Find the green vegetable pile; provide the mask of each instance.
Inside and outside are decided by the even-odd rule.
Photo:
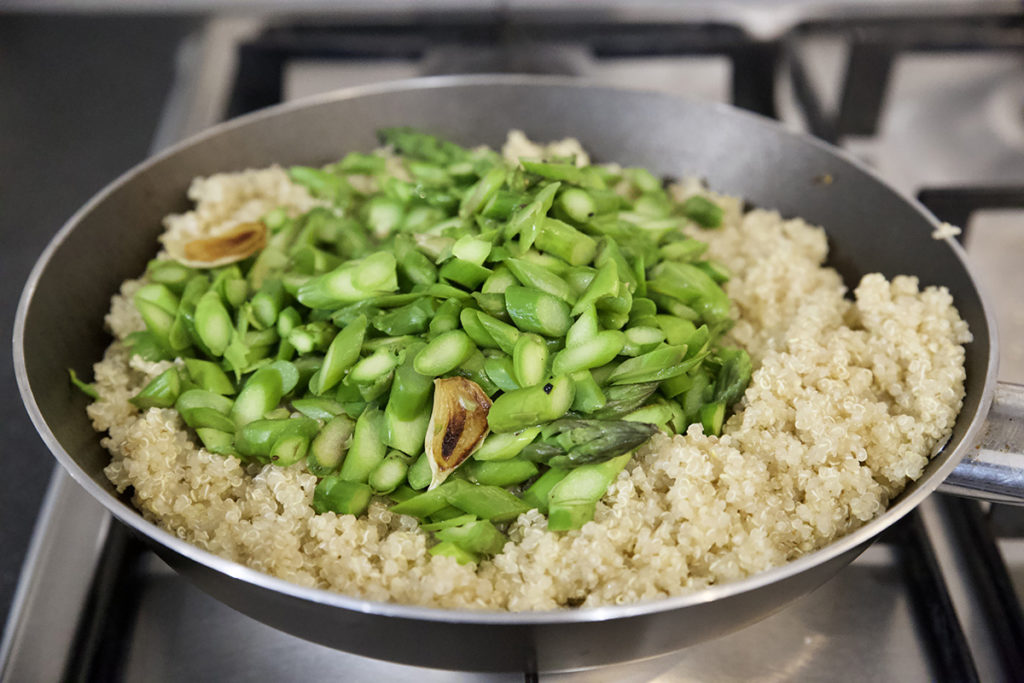
[[[689,224],[715,229],[722,221],[722,208],[700,196],[677,203],[646,169],[574,164],[574,159],[525,160],[512,165],[490,150],[464,148],[415,130],[381,130],[385,151],[350,155],[324,169],[293,167],[290,177],[328,204],[294,218],[278,209],[265,216],[266,245],[254,255],[227,266],[198,270],[173,260],[153,260],[134,301],[147,326],[127,339],[133,352],[151,360],[184,359],[152,380],[132,401],[140,408],[174,408],[210,452],[284,466],[302,462],[320,479],[313,498],[316,512],[363,514],[374,495],[390,498],[392,511],[417,517],[438,541],[431,551],[466,562],[500,551],[506,539],[498,525],[533,507],[547,515],[550,530],[577,529],[593,517],[595,505],[632,455],[657,429],[679,434],[696,421],[707,433],[719,435],[727,409],[743,395],[752,369],[746,352],[719,343],[730,324],[728,299],[720,286],[729,276],[723,266],[702,257],[707,245],[683,234]],[[493,402],[456,399],[454,413],[440,424],[434,399],[446,377],[468,378]],[[484,418],[478,440],[462,438],[466,425]]]

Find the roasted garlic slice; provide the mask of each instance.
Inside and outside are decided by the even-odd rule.
[[[479,385],[463,377],[435,378],[433,407],[425,439],[425,449],[432,474],[430,489],[436,488],[460,465],[468,459],[482,444],[489,431],[487,418],[492,402]]]
[[[236,262],[245,259],[266,246],[267,234],[266,226],[261,222],[246,222],[241,223],[226,231],[209,237],[196,239],[180,244],[166,244],[168,250],[175,259],[188,266],[196,268],[211,268]]]

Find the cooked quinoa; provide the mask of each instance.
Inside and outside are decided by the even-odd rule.
[[[99,398],[88,411],[113,459],[104,472],[120,493],[131,487],[134,502],[146,518],[202,549],[296,583],[370,599],[441,607],[522,610],[629,603],[680,594],[754,574],[818,549],[877,516],[908,482],[920,477],[932,453],[948,438],[963,398],[964,345],[971,337],[945,288],[919,288],[916,278],[866,275],[849,297],[837,272],[824,266],[828,247],[823,229],[764,210],[743,211],[738,199],[714,196],[726,210],[723,228],[699,235],[710,244],[709,254],[737,274],[726,286],[738,321],[726,340],[749,350],[755,369],[747,392],[719,438],[703,436],[699,424],[675,438],[658,435],[641,448],[598,505],[594,520],[575,532],[550,532],[537,509],[521,515],[508,529],[510,541],[500,554],[475,566],[428,554],[428,538],[415,519],[394,514],[376,500],[364,517],[314,513],[311,503],[317,480],[301,463],[288,467],[251,465],[200,449],[175,411],[154,408],[140,413],[128,400],[168,365],[131,358],[121,340],[144,326],[130,299],[142,281],[127,281],[113,298],[106,324],[116,339],[94,371]],[[197,179],[188,192],[196,210],[166,219],[165,244],[257,218],[278,205],[299,214],[317,203],[279,167]],[[694,183],[672,188],[681,197],[704,190]]]

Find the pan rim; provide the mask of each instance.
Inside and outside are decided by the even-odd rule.
[[[702,101],[666,93],[610,86],[587,79],[559,76],[512,75],[456,75],[407,79],[337,90],[269,107],[221,123],[185,139],[140,162],[117,177],[77,210],[51,239],[34,264],[18,302],[12,340],[15,374],[22,401],[41,439],[71,478],[86,490],[122,523],[179,555],[242,582],[300,600],[351,611],[412,620],[483,625],[524,626],[597,622],[671,611],[736,596],[772,585],[870,543],[884,530],[913,510],[943,482],[978,438],[991,404],[998,371],[998,332],[988,298],[970,268],[961,245],[945,237],[979,296],[990,340],[988,362],[977,411],[958,446],[938,469],[919,481],[918,488],[866,524],[822,548],[794,560],[736,581],[710,586],[691,593],[624,605],[520,612],[440,608],[368,600],[321,588],[305,587],[259,571],[192,545],[144,518],[142,514],[93,480],[64,448],[50,430],[32,393],[27,371],[23,341],[29,307],[41,276],[54,253],[86,215],[129,180],[183,150],[229,130],[295,110],[373,95],[395,92],[474,86],[551,87],[628,92],[647,97],[665,98],[715,110],[726,116],[746,118],[750,123],[829,153],[897,195],[937,230],[940,224],[916,199],[889,185],[871,169],[842,150],[762,116],[722,103]]]

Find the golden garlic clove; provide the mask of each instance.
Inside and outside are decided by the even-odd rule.
[[[482,444],[489,431],[487,418],[492,402],[479,385],[463,377],[434,379],[435,388],[432,411],[425,440],[425,449],[432,474],[430,489],[436,488],[460,465],[468,459]]]
[[[183,252],[177,260],[191,267],[208,268],[225,265],[245,259],[265,247],[267,239],[267,230],[263,222],[248,222],[239,224],[225,232],[211,237],[192,240],[183,245]]]

